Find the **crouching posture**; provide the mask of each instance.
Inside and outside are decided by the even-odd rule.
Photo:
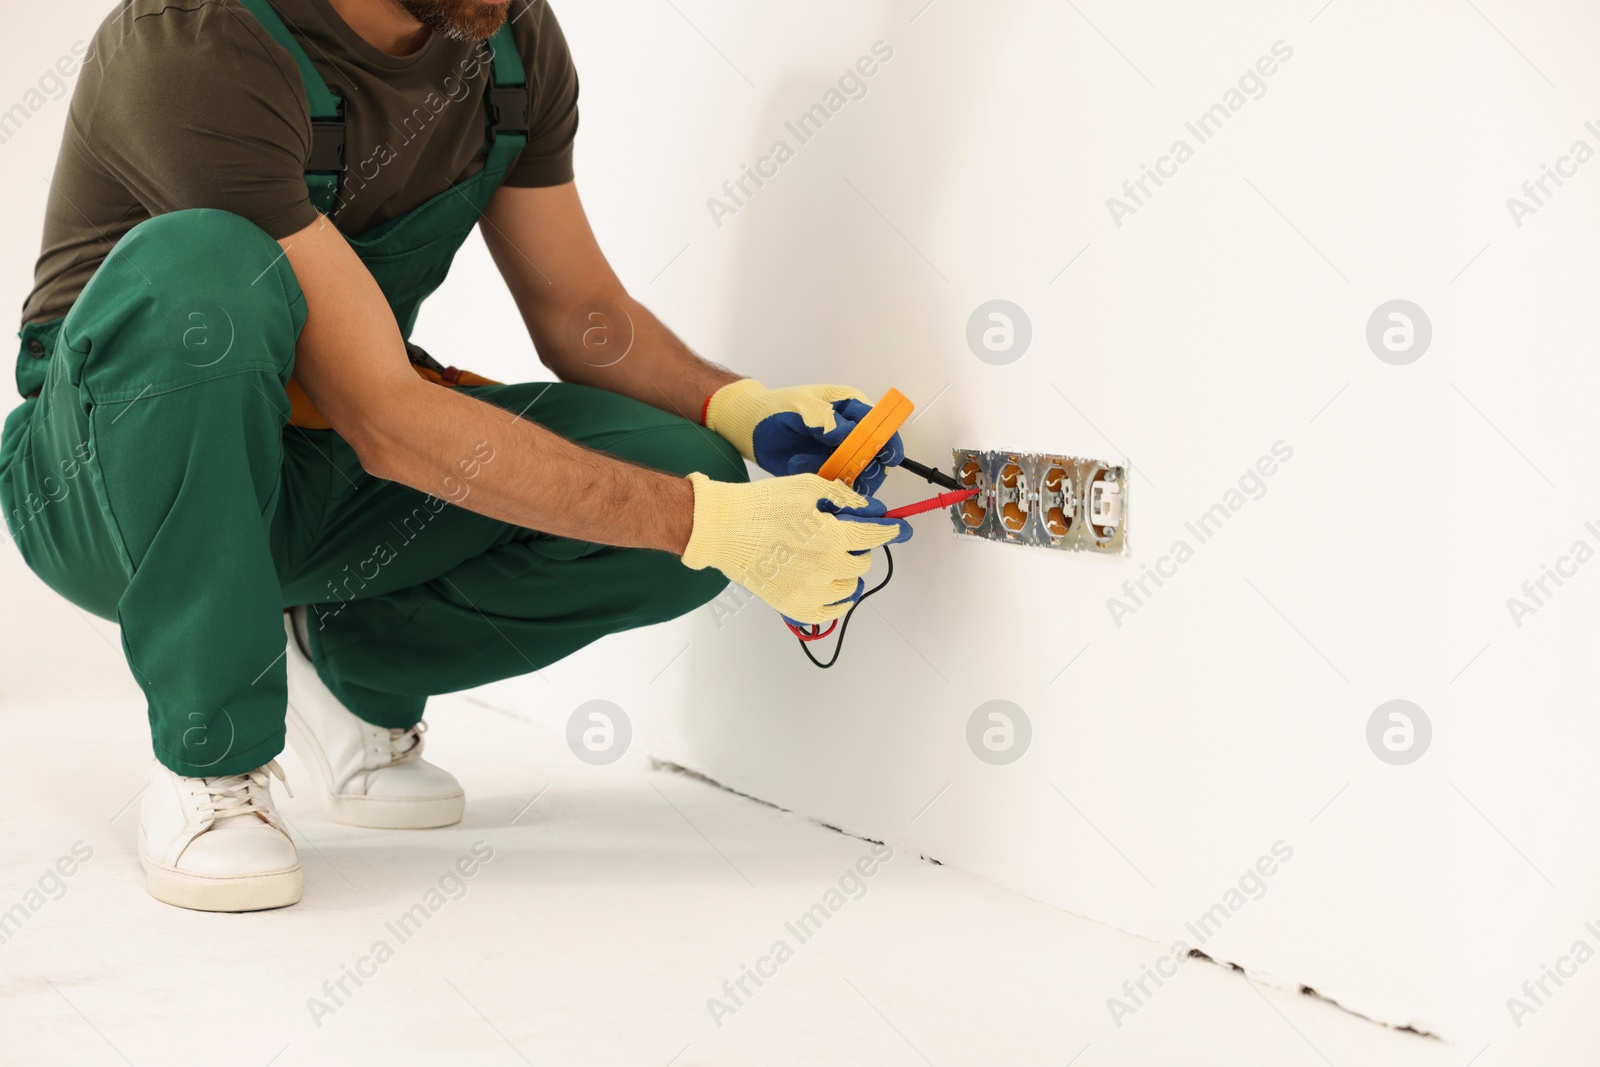
[[[578,84],[560,28],[546,3],[433,0],[126,0],[95,36],[69,113],[17,364],[18,405],[0,435],[0,505],[26,563],[65,599],[120,624],[126,660],[146,697],[155,761],[142,802],[139,846],[151,893],[170,904],[212,911],[289,905],[302,897],[302,868],[271,796],[285,739],[296,746],[336,820],[363,827],[416,829],[454,824],[464,812],[462,785],[423,757],[426,698],[539,669],[606,635],[679,617],[739,580],[795,621],[820,622],[842,615],[859,595],[872,548],[910,535],[873,498],[883,463],[850,488],[813,473],[861,413],[859,392],[829,385],[774,390],[700,360],[626,292],[595,243],[572,180]],[[560,381],[502,385],[443,364],[408,341],[419,312],[474,227],[479,227],[541,358]],[[749,482],[745,459],[777,476]]]

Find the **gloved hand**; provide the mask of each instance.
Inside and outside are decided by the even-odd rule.
[[[746,457],[776,476],[816,472],[871,408],[867,398],[858,391],[844,386],[818,385],[771,390],[753,379],[742,379],[722,387],[711,398],[706,411],[706,426],[732,443]],[[881,486],[889,468],[905,458],[900,436],[896,433],[855,481],[855,489],[870,496]]]
[[[863,523],[881,526],[896,526],[901,527],[891,539],[883,543],[885,546],[909,541],[912,535],[912,528],[907,520],[886,518],[887,506],[875,498],[869,497],[865,506],[857,508],[839,508],[831,502],[819,504],[821,510],[836,515],[841,521]],[[857,579],[855,591],[844,601],[837,605],[844,610],[848,610],[861,600],[865,592],[865,577]],[[804,624],[799,620],[784,616],[786,622],[796,629]],[[870,550],[851,554],[870,555]]]
[[[908,521],[883,518],[884,506],[812,473],[741,483],[716,482],[696,472],[688,476],[694,488],[694,526],[682,561],[694,570],[713,566],[797,623],[821,624],[843,615],[862,592],[873,548],[910,539],[911,529]]]

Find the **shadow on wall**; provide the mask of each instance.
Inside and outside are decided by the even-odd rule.
[[[738,242],[731,322],[717,350],[736,366],[775,386],[831,381],[857,386],[875,399],[893,384],[925,404],[953,378],[948,361],[967,357],[961,337],[949,333],[950,301],[964,299],[951,256],[937,253],[942,237],[950,233],[954,184],[972,155],[985,101],[975,88],[991,81],[1010,6],[956,23],[910,22],[917,10],[902,8],[827,65],[791,70],[768,92],[767,104],[736,150],[751,168],[766,158],[764,184],[744,183],[751,196],[723,197],[718,238]],[[828,715],[861,722],[883,703],[864,630],[854,634],[837,667],[823,674],[807,663],[770,608],[755,600],[733,625],[693,644],[689,654],[688,693],[680,721],[686,754],[709,776],[758,796],[786,794],[784,776],[832,778],[847,771],[798,697],[761,700],[754,708],[738,700],[739,693],[771,694],[790,682],[827,694]],[[801,125],[801,116],[831,101],[839,108],[824,122]],[[871,57],[875,72],[857,81],[846,71],[860,57]],[[937,515],[923,525],[927,538],[943,533]],[[932,759],[939,746],[930,743],[919,755]],[[877,780],[876,789],[897,789],[900,783]],[[749,686],[728,685],[741,674]]]

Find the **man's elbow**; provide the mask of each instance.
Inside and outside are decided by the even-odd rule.
[[[612,366],[630,351],[643,324],[639,306],[623,288],[603,290],[576,302],[551,302],[545,306],[525,310],[524,316],[540,362],[565,382],[589,369]]]
[[[405,424],[405,388],[380,391],[327,415],[329,423],[354,453],[364,472],[375,478],[391,481],[403,481],[405,449],[403,436],[399,429]],[[416,385],[426,384],[417,378]]]
[[[359,441],[348,441],[363,471],[373,478],[386,481],[399,481],[401,470],[399,451],[393,442],[377,434]]]

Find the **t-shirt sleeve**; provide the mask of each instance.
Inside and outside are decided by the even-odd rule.
[[[565,36],[547,0],[512,0],[513,32],[526,65],[530,95],[529,144],[519,155],[503,183],[515,187],[539,187],[561,185],[573,180],[573,149],[579,122],[578,110],[579,80]]]
[[[293,61],[248,17],[218,3],[187,9],[175,7],[137,18],[106,59],[98,93],[83,117],[84,145],[118,178],[153,216],[196,207],[226,210],[250,220],[275,239],[285,238],[316,221],[303,175],[312,137],[304,91]]]

